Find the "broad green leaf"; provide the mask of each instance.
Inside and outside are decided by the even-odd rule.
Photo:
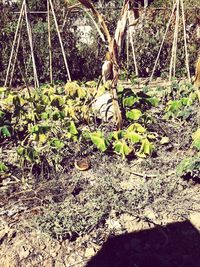
[[[8,167],[2,162],[0,162],[0,174],[2,172],[6,172],[8,169]]]
[[[2,135],[4,138],[11,137],[11,134],[9,130],[9,126],[5,126],[7,125],[0,127],[0,137]]]
[[[118,141],[121,137],[122,139],[123,132],[125,132],[121,130],[119,131],[115,131],[111,133],[112,138]]]
[[[123,85],[118,85],[117,89],[117,93],[118,92],[120,93],[124,91],[124,89]]]
[[[127,144],[125,141],[126,140],[118,140],[120,141],[116,141],[113,146],[114,147],[114,151],[118,154],[122,155],[122,158],[125,159],[125,157],[129,155],[132,151],[132,150]]]
[[[195,133],[193,133],[192,137],[193,141],[192,145],[198,149],[199,151],[200,149],[200,128],[198,129],[197,130]]]
[[[127,129],[128,133],[129,131],[133,131],[133,130],[138,132],[141,133],[145,133],[146,131],[146,130],[141,124],[137,123],[134,123],[130,125]]]
[[[74,122],[72,120],[70,123],[69,130],[70,134],[75,135],[79,134],[78,133],[78,131],[76,127]]]
[[[142,140],[142,136],[134,131],[128,131],[124,136],[124,138],[129,140],[133,143],[135,144],[136,143],[140,142]]]
[[[159,103],[159,99],[155,97],[150,97],[152,98],[148,98],[147,101],[150,102],[153,107],[157,107]]]
[[[100,151],[105,152],[107,148],[106,141],[101,132],[97,132],[93,133],[90,133],[90,136],[91,140],[96,146]]]
[[[79,99],[80,98],[81,99],[85,97],[86,95],[86,90],[84,88],[80,87],[79,87],[77,91]]]
[[[127,97],[123,99],[123,106],[126,107],[132,107],[134,104],[135,103],[137,102],[137,98],[133,96],[129,96],[131,97]]]
[[[140,110],[136,109],[132,109],[131,111],[127,111],[126,113],[126,117],[131,120],[137,120],[142,116],[142,112]]]

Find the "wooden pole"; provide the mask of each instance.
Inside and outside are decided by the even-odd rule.
[[[38,88],[39,86],[39,82],[37,74],[36,65],[35,60],[33,47],[32,34],[30,25],[27,12],[27,5],[25,1],[25,15],[27,27],[27,29],[29,41],[31,51],[32,63],[33,65],[34,79],[35,88]]]
[[[65,65],[69,81],[71,81],[71,76],[70,74],[68,65],[65,53],[64,48],[62,41],[61,35],[59,29],[55,13],[54,8],[52,2],[52,0],[49,0],[49,1],[51,8],[54,19],[55,25],[56,27],[59,40],[62,52]]]
[[[19,49],[20,39],[21,41],[21,35],[23,23],[24,13],[24,8],[23,10],[22,13],[23,11],[21,22],[19,28],[19,33],[17,43],[16,50],[14,58],[14,62],[12,68],[11,73],[9,86],[11,87],[13,79],[15,68],[17,60],[18,53]]]
[[[49,60],[50,76],[50,82],[53,83],[53,77],[52,62],[52,49],[51,36],[51,32],[50,17],[50,9],[49,0],[47,0],[47,12],[48,28],[48,36],[49,52]]]
[[[129,68],[129,29],[127,29],[126,43],[127,55],[127,71]]]
[[[179,5],[180,1],[178,0],[177,0],[176,7],[176,17],[175,26],[173,42],[171,58],[170,63],[169,77],[169,81],[171,81],[172,77],[172,73],[173,71],[173,75],[175,78],[176,64],[177,47],[178,38],[178,34],[179,20]]]
[[[13,43],[10,57],[9,62],[7,69],[6,77],[4,85],[6,88],[8,81],[8,79],[10,71],[12,60],[14,53],[15,46],[17,41],[17,38],[21,22],[22,19],[25,6],[25,0],[24,0],[22,4],[22,5],[19,18],[18,21],[16,30]]]
[[[189,67],[189,59],[187,47],[187,40],[186,29],[185,20],[184,5],[183,0],[181,0],[181,4],[182,16],[183,25],[184,39],[185,55],[185,61],[187,72],[187,74],[189,82],[191,82],[191,77]]]
[[[136,76],[140,75],[139,74],[138,70],[136,57],[135,52],[135,50],[133,42],[133,35],[131,30],[130,33],[130,41],[132,49],[134,64]]]
[[[155,62],[154,65],[151,76],[150,77],[149,81],[151,82],[153,78],[153,76],[155,72],[156,67],[161,53],[162,48],[164,44],[164,42],[166,38],[166,36],[168,32],[173,16],[176,6],[176,2],[173,7],[171,15],[166,28],[163,38],[161,43],[160,48],[158,52],[158,54]]]

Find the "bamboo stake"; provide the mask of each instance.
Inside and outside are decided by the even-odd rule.
[[[135,26],[132,26],[134,25],[130,26],[132,22],[131,19],[131,14],[129,10],[128,15],[129,25],[127,35],[130,40],[132,50],[133,56],[134,65],[136,76],[140,75],[139,74],[137,64],[135,52],[133,41],[133,27]],[[134,16],[134,21],[135,19],[135,14]]]
[[[133,33],[132,35],[130,31],[130,41],[132,49],[134,64],[136,76],[140,75],[139,74],[138,70],[136,57],[135,52],[135,50],[133,42]]]
[[[189,82],[191,82],[191,77],[189,67],[189,59],[187,47],[187,42],[186,27],[185,20],[184,5],[183,0],[181,0],[181,4],[182,16],[183,25],[184,39],[185,55],[186,59],[185,57],[185,61],[187,72]]]
[[[54,19],[55,25],[56,27],[59,40],[62,52],[65,65],[69,81],[71,81],[71,78],[68,65],[65,53],[64,48],[62,41],[61,35],[59,29],[55,13],[54,8],[52,2],[52,0],[49,0],[49,1],[51,8]]]
[[[171,81],[172,77],[172,73],[173,71],[173,76],[175,77],[176,61],[177,47],[178,35],[179,19],[179,5],[180,1],[178,0],[177,0],[176,7],[176,18],[175,25],[174,36],[172,49],[172,53],[170,63],[169,77],[169,81]]]
[[[18,53],[19,49],[20,39],[21,41],[21,35],[23,23],[24,14],[24,10],[23,8],[23,12],[21,21],[19,29],[19,33],[18,37],[16,50],[15,54],[14,61],[11,72],[10,81],[9,86],[11,87],[13,79],[15,69],[17,58]]]
[[[37,74],[36,65],[35,60],[33,47],[32,34],[30,25],[27,12],[27,5],[25,1],[25,15],[27,27],[27,29],[29,41],[31,51],[32,63],[33,65],[34,79],[35,88],[39,87],[39,82]]]
[[[52,49],[51,36],[51,32],[50,17],[50,9],[49,0],[47,0],[47,12],[48,28],[48,36],[49,52],[49,60],[50,76],[50,82],[53,83],[53,77],[52,62]]]
[[[179,13],[180,9],[180,0],[178,0],[177,5],[177,10],[176,23],[175,34],[176,32],[175,36],[175,40],[174,55],[174,60],[173,73],[174,78],[175,76],[176,70],[176,66],[177,52],[178,36],[179,28],[180,12]]]
[[[15,46],[17,39],[19,29],[22,18],[23,12],[25,5],[25,0],[24,0],[22,4],[22,5],[19,18],[18,21],[16,30],[13,42],[11,53],[7,69],[6,77],[4,85],[6,88],[7,84],[9,75],[11,66],[11,64],[14,52]]]
[[[129,28],[127,31],[126,41],[127,55],[127,69],[129,69]]]
[[[166,38],[166,36],[168,32],[173,16],[176,6],[176,3],[178,2],[176,2],[173,7],[171,15],[166,28],[162,41],[160,47],[155,63],[153,68],[152,73],[149,80],[151,83],[154,74],[155,72],[156,67],[161,53],[162,48],[164,44],[164,42]]]

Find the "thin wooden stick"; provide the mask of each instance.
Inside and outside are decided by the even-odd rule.
[[[187,42],[186,27],[185,19],[184,6],[183,0],[181,0],[181,4],[182,16],[183,25],[184,39],[185,55],[185,61],[187,72],[189,82],[191,82],[191,78],[189,66],[189,59],[187,47]]]
[[[24,9],[23,8],[23,12],[21,21],[19,29],[19,33],[18,37],[16,50],[14,59],[14,63],[13,64],[11,73],[9,86],[11,87],[13,79],[15,68],[18,54],[19,48],[21,37],[22,28],[23,24],[24,13]]]
[[[126,43],[127,55],[127,71],[129,68],[129,29],[127,29]]]
[[[135,50],[133,42],[133,33],[132,35],[130,30],[130,41],[132,49],[134,64],[136,76],[140,75],[139,74],[138,70],[136,57],[135,52]]]
[[[64,48],[62,41],[61,35],[59,29],[55,13],[54,8],[52,2],[52,0],[49,0],[49,1],[51,8],[54,19],[55,25],[56,27],[59,40],[62,52],[65,65],[69,81],[71,81],[71,76],[70,74],[68,65],[65,53]]]
[[[173,44],[172,49],[172,53],[170,63],[169,77],[169,81],[171,81],[172,77],[172,73],[173,71],[173,76],[175,77],[176,61],[177,46],[178,36],[179,19],[179,5],[180,1],[178,0],[177,0],[176,7],[176,17],[174,33]]]
[[[171,15],[166,28],[162,41],[160,47],[155,63],[153,68],[152,73],[149,80],[151,82],[156,68],[161,52],[163,46],[165,41],[165,39],[169,29],[173,16],[176,6],[177,2],[176,2],[173,7]]]
[[[25,1],[25,13],[27,28],[28,35],[31,52],[32,62],[33,65],[34,79],[35,88],[38,88],[39,86],[39,82],[37,74],[36,65],[35,60],[33,47],[32,34],[30,25],[27,12],[27,6]]]
[[[22,5],[19,18],[18,20],[17,27],[16,29],[14,38],[12,48],[10,57],[9,62],[7,69],[6,77],[4,85],[5,87],[7,86],[10,70],[13,56],[16,43],[19,30],[21,21],[22,19],[23,11],[25,7],[25,0],[24,0],[22,4]]]
[[[51,32],[50,17],[50,9],[49,0],[47,0],[47,8],[48,16],[47,14],[48,26],[48,36],[49,52],[49,60],[50,76],[50,82],[53,83],[53,77],[52,62],[52,49],[51,36]]]
[[[131,14],[129,10],[128,15],[128,17],[129,25],[127,33],[128,39],[130,39],[131,46],[132,50],[134,65],[136,76],[140,75],[139,74],[137,64],[135,51],[133,41],[133,31],[134,33],[133,29],[134,29],[133,27],[135,26],[131,26],[132,23],[131,18]],[[135,14],[134,16],[134,21],[135,19]]]

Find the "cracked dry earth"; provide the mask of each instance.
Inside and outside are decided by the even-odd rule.
[[[175,135],[169,133],[171,144],[160,146],[155,156],[145,159],[134,159],[130,162],[121,160],[117,157],[97,154],[90,156],[91,167],[88,171],[82,172],[72,167],[69,172],[55,179],[54,183],[50,181],[45,183],[45,190],[34,189],[24,190],[15,188],[8,194],[8,189],[5,180],[1,185],[1,208],[0,213],[1,217],[0,230],[0,267],[38,267],[42,266],[53,267],[96,267],[200,267],[200,183],[190,180],[186,180],[176,175],[176,167],[182,159],[195,153],[190,147],[189,133],[184,126],[176,128]],[[45,217],[50,212],[44,200],[46,195],[50,194],[52,189],[56,206],[70,196],[75,199],[77,204],[84,208],[86,204],[83,200],[92,201],[97,192],[101,195],[105,195],[108,200],[103,207],[105,212],[100,221],[96,221],[88,232],[84,229],[72,237],[51,235],[51,228],[46,231],[37,224],[32,223],[36,219]],[[108,182],[112,184],[114,194],[110,197],[109,188],[105,186]],[[38,191],[36,195],[32,194],[26,196],[26,192]],[[74,224],[83,223],[77,219]],[[28,198],[23,201],[23,194]],[[85,219],[87,224],[87,219],[83,216],[81,220]],[[18,198],[11,198],[16,194]]]

